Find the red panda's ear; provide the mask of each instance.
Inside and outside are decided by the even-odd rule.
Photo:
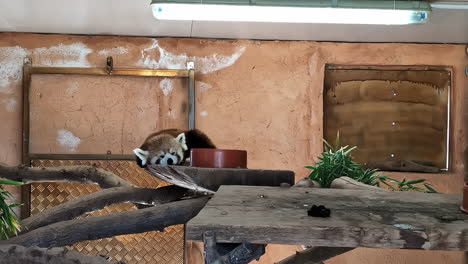
[[[180,144],[181,144],[182,147],[185,151],[189,149],[188,148],[186,142],[186,138],[185,133],[183,133],[179,134],[176,138],[176,141]]]
[[[133,151],[138,158],[140,159],[143,166],[146,165],[149,154],[149,152],[147,151],[145,151],[139,148],[135,149]]]

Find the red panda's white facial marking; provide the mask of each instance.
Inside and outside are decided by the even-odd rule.
[[[183,148],[180,146],[181,147],[172,148],[167,151],[160,151],[153,156],[150,160],[149,164],[152,165],[158,164],[163,165],[177,165],[182,163],[184,154]],[[143,164],[144,165],[147,163]]]
[[[164,165],[175,165],[179,164],[179,160],[177,156],[172,155],[168,153],[164,156],[164,158],[160,160],[159,164]]]

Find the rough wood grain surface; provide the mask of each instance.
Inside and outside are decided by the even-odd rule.
[[[401,192],[372,192],[357,190],[348,190],[263,187],[243,186],[222,186],[200,213],[188,223],[186,233],[187,239],[200,241],[204,232],[213,230],[219,243],[242,243],[308,245],[331,247],[356,247],[449,250],[468,250],[468,216],[459,210],[461,195],[432,194]],[[331,218],[307,217],[307,209],[314,205],[324,205],[331,209]]]
[[[27,218],[21,222],[23,229],[23,233],[54,223],[73,219],[79,216],[102,209],[103,208],[114,204],[131,202],[136,203],[156,205],[171,202],[179,199],[187,194],[187,189],[172,185],[163,187],[156,189],[125,187],[119,187],[107,189],[77,198],[46,210],[42,211]]]
[[[112,173],[108,171],[91,166],[64,166],[45,168],[34,168],[22,166],[9,167],[0,165],[0,177],[25,183],[42,182],[76,182],[84,184],[97,184],[104,189],[115,187],[130,187],[134,186]]]
[[[147,172],[156,177],[182,187],[192,189],[196,189],[190,187],[190,182],[199,186],[214,191],[218,190],[219,186],[224,185],[241,185],[264,186],[280,186],[281,183],[287,183],[293,186],[295,174],[293,171],[283,170],[269,170],[247,169],[203,168],[199,168],[183,166],[169,166],[153,165],[148,167]],[[180,180],[174,173],[178,171],[192,178],[187,180],[186,177],[180,177]],[[169,179],[161,176],[168,175],[173,179]]]
[[[83,264],[112,264],[116,262],[106,260],[104,257],[98,256],[89,256],[78,253],[78,252],[69,250],[65,248],[41,248],[33,246],[28,248],[18,245],[4,244],[6,245],[0,245],[0,263],[11,264]]]
[[[122,212],[108,215],[83,218],[60,222],[45,226],[5,241],[0,241],[0,244],[16,244],[28,247],[32,246],[47,247],[58,247],[71,245],[86,240],[93,240],[127,234],[134,234],[152,231],[163,231],[166,227],[185,223],[196,215],[203,207],[206,203],[209,197],[203,197],[201,198],[191,199],[173,202],[144,209]]]

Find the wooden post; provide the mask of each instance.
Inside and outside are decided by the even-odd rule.
[[[468,181],[468,107],[467,103],[468,99],[468,93],[465,88],[464,91],[464,95],[462,104],[463,106],[462,110],[463,112],[462,116],[463,120],[462,119],[463,132],[465,136],[464,139],[465,148],[464,151],[463,163],[464,165],[464,183]],[[465,48],[465,58],[467,58],[468,56],[468,45],[466,45]],[[468,78],[468,66],[466,66],[465,73]]]
[[[465,183],[468,182],[468,143],[468,115],[464,115],[465,131],[464,130],[465,136],[465,147],[463,160],[464,168],[464,181]]]
[[[216,248],[216,242],[214,233],[210,231],[208,231],[203,234],[204,250],[205,264],[211,264],[218,260],[220,256],[219,256],[217,251]]]

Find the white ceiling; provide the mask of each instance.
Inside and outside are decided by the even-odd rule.
[[[226,38],[243,39],[268,39],[363,42],[409,42],[440,43],[468,43],[468,9],[460,10],[434,9],[429,23],[423,25],[393,26],[347,25],[305,24],[208,22],[183,22],[179,21],[163,22],[156,21],[152,16],[150,6],[150,0],[6,0],[0,0],[0,32],[27,32],[77,34],[142,36],[159,37],[169,36],[178,37]]]

